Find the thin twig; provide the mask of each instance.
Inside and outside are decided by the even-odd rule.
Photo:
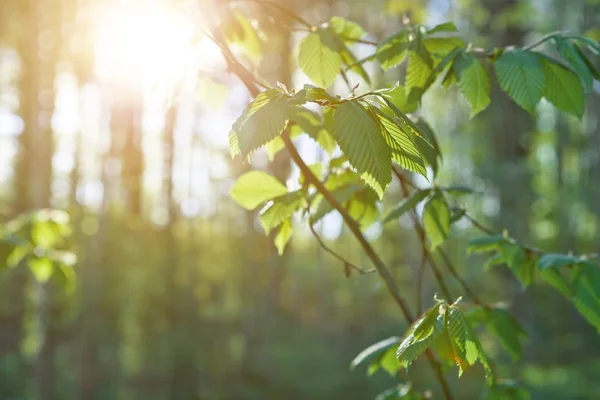
[[[244,2],[255,3],[264,6],[270,6],[276,8],[281,11],[292,19],[312,30],[314,29],[314,25],[309,22],[301,17],[297,14],[285,7],[281,5],[274,1],[264,0],[224,0],[223,3],[229,3]]]
[[[416,294],[417,309],[419,314],[422,312],[422,283],[424,276],[424,272],[427,261],[429,257],[429,253],[426,247],[422,245],[422,251],[421,262],[417,271]]]
[[[475,219],[465,212],[463,215],[466,218],[471,222],[471,224],[481,231],[489,235],[497,235],[497,233],[493,231],[493,230],[486,227],[477,221]]]
[[[434,276],[439,285],[443,295],[447,298],[448,301],[452,301],[453,298],[440,270],[434,260],[430,257],[428,257]],[[423,249],[428,252],[427,247],[425,231],[421,224],[415,211],[411,209],[411,217],[413,221],[413,226],[419,238]],[[392,170],[394,174],[399,180],[404,197],[408,197],[410,194],[407,184],[407,180],[394,166]]]
[[[438,252],[443,260],[446,267],[453,277],[457,280],[471,300],[476,304],[487,310],[489,310],[491,307],[482,301],[480,299],[474,292],[466,282],[458,273],[446,252],[441,248],[438,247]]]
[[[377,271],[374,269],[367,270],[355,265],[333,250],[327,246],[318,234],[314,228],[313,223],[308,222],[309,229],[320,245],[325,251],[343,263],[344,263],[344,267],[348,267],[353,269],[357,271],[361,274],[369,274]]]

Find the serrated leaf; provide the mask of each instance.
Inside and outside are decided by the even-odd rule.
[[[451,37],[447,38],[424,38],[422,41],[424,47],[430,54],[435,56],[441,58],[445,56],[451,52],[456,49],[465,47],[465,43],[461,38],[455,37]]]
[[[286,246],[293,234],[293,229],[291,219],[286,219],[280,226],[278,232],[274,238],[274,242],[278,250],[278,254],[281,255],[283,254]]]
[[[574,115],[581,119],[584,112],[584,91],[578,76],[570,70],[546,57],[542,57],[542,61],[545,77],[545,84],[544,97],[559,109],[566,112]]]
[[[563,59],[568,62],[568,63],[584,82],[587,89],[591,90],[593,86],[593,77],[585,61],[582,57],[576,45],[565,39],[558,36],[553,38],[555,40],[558,52]]]
[[[471,118],[472,118],[487,107],[490,102],[490,84],[488,75],[486,69],[479,59],[471,53],[463,53],[457,57],[454,63],[454,72],[458,80],[460,90],[471,105]]]
[[[438,159],[442,158],[441,152],[439,146],[436,136],[432,129],[426,121],[421,118],[416,123],[417,126],[427,139],[425,139],[418,135],[413,135],[413,139],[416,144],[423,159],[433,170],[434,177],[437,176],[439,165]]]
[[[363,180],[376,191],[380,198],[391,181],[391,151],[386,142],[379,125],[370,113],[356,100],[343,102],[332,114],[330,121],[326,121],[326,127],[338,144],[352,166],[360,173]]]
[[[407,112],[413,112],[405,110],[407,103],[406,88],[402,85],[396,83],[393,87],[380,90],[376,91],[376,93],[379,93],[381,97],[385,97],[389,101],[395,105],[398,109],[403,110]],[[393,110],[384,102],[382,105],[381,109],[384,113],[389,114],[394,114]]]
[[[236,202],[246,209],[251,210],[268,201],[288,193],[287,188],[275,178],[266,173],[259,171],[251,171],[241,176],[234,185],[230,193]]]
[[[584,43],[591,51],[597,55],[600,55],[600,42],[589,37],[583,36],[577,36],[573,38]]]
[[[430,35],[437,33],[444,32],[457,32],[458,30],[454,23],[452,22],[444,22],[446,23],[439,24],[437,25],[433,28],[426,32]]]
[[[504,51],[501,57],[496,60],[495,65],[495,70],[500,87],[519,105],[526,110],[533,114],[535,113],[535,107],[544,94],[545,84],[545,77],[543,68],[538,55],[533,52],[522,50]]]
[[[594,78],[595,79],[600,81],[600,71],[596,65],[591,61],[579,46],[576,46],[579,54],[584,61],[588,68],[591,74]]]
[[[439,309],[439,304],[429,310],[418,320],[410,327],[405,337],[397,350],[396,355],[398,359],[404,368],[408,368],[410,364],[430,347],[434,341],[442,332],[438,323]]]
[[[350,365],[350,368],[353,369],[357,367],[357,366],[366,362],[370,363],[377,359],[389,349],[394,347],[398,345],[402,340],[398,337],[394,336],[371,345],[359,353],[353,360]]]
[[[534,254],[524,250],[520,246],[513,244],[502,246],[501,248],[505,261],[505,262],[519,280],[524,288],[528,287],[532,282],[534,278],[536,260]]]
[[[383,135],[391,151],[392,156],[392,160],[402,167],[407,170],[418,173],[427,178],[427,172],[419,150],[408,132],[412,132],[402,121],[397,118],[393,119],[382,113],[378,108],[373,107],[373,111],[379,116],[379,120],[381,124]]]
[[[259,218],[261,224],[267,234],[273,229],[292,216],[294,212],[306,206],[306,201],[302,190],[287,193],[272,200],[273,204],[268,208],[262,212]]]
[[[240,153],[245,156],[276,138],[285,129],[288,119],[288,113],[289,107],[287,98],[281,91],[274,89],[268,89],[261,93],[251,102],[243,113],[235,122],[229,135],[230,153],[233,158]]]
[[[307,102],[315,102],[321,104],[336,104],[340,102],[339,99],[327,93],[325,89],[311,85],[305,84],[303,88],[291,97],[290,102],[295,105],[299,105],[303,104]]]
[[[408,54],[408,49],[410,45],[410,33],[408,29],[404,29],[380,42],[377,48],[376,53],[377,60],[379,61],[381,67],[384,71],[394,67],[402,63]]]
[[[342,66],[342,57],[339,53],[332,32],[325,28],[318,28],[316,31],[311,33],[303,39],[300,45],[300,49],[298,59],[300,67],[305,74],[317,85],[323,87],[327,87],[331,85],[339,73]]]
[[[461,376],[464,370],[471,366],[478,361],[483,365],[488,383],[492,383],[492,372],[486,356],[476,335],[461,310],[456,306],[450,306],[445,315],[445,323],[455,355],[455,362],[459,369],[459,376]]]
[[[427,201],[425,204],[422,217],[424,229],[430,241],[432,251],[444,242],[449,235],[450,227],[450,212],[446,201],[442,193],[436,191]]]
[[[408,211],[413,209],[430,194],[431,190],[429,188],[424,190],[419,190],[415,191],[409,196],[405,198],[383,219],[383,223],[387,223],[400,217]]]
[[[405,79],[405,83],[406,89],[410,91],[412,88],[419,87],[424,87],[430,76],[432,72],[432,69],[422,57],[421,55],[414,51],[410,51],[409,61]]]

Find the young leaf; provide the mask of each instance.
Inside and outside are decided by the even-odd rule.
[[[565,39],[559,36],[553,38],[556,43],[558,52],[563,59],[568,62],[568,63],[584,82],[587,89],[590,90],[593,86],[593,76],[584,59],[581,55],[576,45]]]
[[[328,129],[353,167],[360,173],[363,180],[376,191],[380,198],[391,181],[391,151],[386,142],[378,123],[366,109],[356,100],[345,102],[335,109],[330,119],[326,124]]]
[[[368,347],[355,357],[353,361],[351,362],[350,367],[352,369],[356,368],[357,366],[366,362],[371,363],[376,360],[389,349],[396,346],[401,342],[400,338],[394,336],[376,343]]]
[[[325,28],[318,28],[316,31],[311,33],[303,39],[300,45],[300,50],[298,58],[299,64],[302,70],[313,82],[322,87],[326,87],[331,85],[340,71],[342,64],[342,58],[338,51],[332,32]]]
[[[578,76],[570,70],[546,57],[542,57],[542,62],[545,75],[545,86],[544,95],[548,101],[561,110],[574,115],[581,119],[584,112],[584,91]]]
[[[507,241],[504,237],[500,235],[494,236],[486,236],[475,239],[470,242],[467,248],[468,254],[486,252],[499,249],[500,245]]]
[[[431,251],[435,250],[440,244],[442,244],[449,235],[450,227],[450,214],[448,205],[442,193],[437,190],[427,201],[424,207],[422,219],[424,228],[431,243]]]
[[[404,29],[380,42],[377,48],[376,53],[377,60],[379,61],[381,67],[384,71],[394,67],[402,63],[408,54],[408,49],[410,46],[410,33],[408,29]]]
[[[230,152],[233,158],[240,153],[245,156],[276,138],[285,129],[288,119],[288,111],[289,107],[287,98],[281,91],[274,89],[268,89],[260,94],[251,102],[243,113],[235,122],[229,135]]]
[[[28,262],[31,271],[38,282],[43,283],[47,282],[53,274],[54,269],[54,265],[51,259],[47,257],[35,257],[29,259]]]
[[[402,121],[397,118],[393,119],[382,113],[379,109],[372,107],[373,112],[378,115],[384,137],[392,153],[392,160],[405,169],[417,173],[427,178],[427,171],[418,148],[409,134],[410,130]]]
[[[545,269],[541,269],[540,272],[541,277],[548,283],[556,289],[564,296],[567,298],[571,298],[571,288],[569,283],[565,277],[561,274],[559,270],[555,268],[547,268]]]
[[[369,187],[363,187],[355,193],[355,195],[347,202],[347,210],[351,217],[359,223],[361,229],[366,229],[372,225],[379,217],[379,210],[377,206],[377,203],[379,199],[377,193]]]
[[[523,108],[533,114],[536,106],[544,94],[545,83],[544,76],[544,72],[538,54],[529,51],[521,50],[513,50],[509,51],[505,51],[502,55],[495,63],[495,69],[498,81],[502,89],[518,104]]]
[[[278,254],[281,256],[283,253],[287,244],[291,238],[293,234],[293,229],[291,219],[287,218],[280,226],[277,234],[274,239],[274,242],[278,250]]]
[[[463,53],[457,57],[454,63],[454,72],[457,78],[460,89],[464,96],[469,102],[471,106],[471,119],[490,104],[490,83],[486,69],[479,59],[471,53]]]
[[[442,333],[443,327],[438,322],[439,310],[440,304],[433,307],[429,310],[409,328],[408,332],[397,350],[396,356],[404,368],[408,368],[412,362],[430,347],[436,338]]]
[[[333,196],[339,203],[343,205],[351,199],[361,188],[359,185],[353,184],[341,187],[334,190],[328,188]],[[318,205],[317,210],[311,215],[310,222],[313,224],[317,222],[330,212],[333,211],[333,206],[327,201],[321,201]]]
[[[234,185],[230,193],[234,200],[243,207],[249,210],[253,210],[260,205],[272,199],[283,195],[287,193],[287,188],[273,177],[263,172],[257,171],[251,171],[241,176]]]
[[[454,23],[452,22],[444,22],[446,23],[439,24],[437,25],[433,28],[426,32],[430,35],[437,33],[446,32],[457,32],[458,30]]]
[[[383,224],[398,218],[408,211],[412,209],[429,195],[431,191],[429,188],[424,190],[419,190],[415,191],[409,196],[403,199],[383,220]]]
[[[305,207],[306,201],[302,190],[291,192],[273,199],[273,204],[267,209],[262,212],[259,219],[262,226],[268,235],[273,229],[292,216],[294,212],[301,208]]]
[[[492,381],[492,373],[486,356],[477,337],[473,331],[470,325],[462,312],[458,307],[453,305],[449,307],[444,316],[445,325],[448,332],[455,356],[455,362],[459,369],[459,376],[461,376],[464,370],[473,365],[478,359],[483,366],[489,383]]]
[[[557,268],[561,268],[570,265],[577,265],[585,262],[586,261],[576,256],[558,253],[544,253],[538,261],[538,266],[540,269]]]
[[[405,80],[405,85],[409,92],[412,88],[419,87],[424,87],[430,76],[432,72],[431,68],[423,57],[415,51],[411,51]]]
[[[465,44],[463,40],[457,37],[441,38],[434,37],[434,38],[429,37],[423,39],[422,42],[425,49],[432,55],[436,57],[440,58],[444,57],[451,52],[456,49],[465,47]]]

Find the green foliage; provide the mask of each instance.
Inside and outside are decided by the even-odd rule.
[[[495,63],[496,76],[501,87],[513,100],[523,108],[531,113],[535,113],[535,107],[544,94],[545,85],[544,80],[544,71],[538,55],[533,52],[516,49],[517,50],[505,51]]]
[[[331,30],[326,28],[318,28],[316,31],[311,33],[303,39],[300,45],[300,50],[298,58],[299,64],[304,73],[316,84],[323,87],[330,86],[338,75],[342,66],[342,57],[338,51],[334,36]]]
[[[379,122],[373,112],[356,100],[343,102],[326,121],[326,126],[346,156],[353,167],[357,169],[364,181],[376,191],[380,198],[391,181],[391,152],[381,131]]]
[[[487,107],[491,101],[490,96],[490,83],[486,68],[473,53],[463,53],[457,57],[454,63],[454,72],[458,79],[458,83],[462,93],[469,102],[471,106],[471,117],[473,117]]]
[[[305,207],[306,202],[304,192],[300,190],[296,191],[290,192],[278,197],[274,198],[271,205],[268,208],[261,212],[260,218],[260,222],[268,235],[271,231],[271,230],[278,226],[283,222],[291,217],[294,212]]]
[[[403,340],[397,350],[396,356],[404,368],[408,368],[412,362],[427,350],[433,343],[435,338],[441,334],[444,328],[439,319],[441,304],[437,304],[429,310],[409,328]]]
[[[510,381],[498,381],[490,388],[485,400],[529,400],[530,396],[528,392],[523,388],[519,386],[516,382]]]
[[[264,203],[277,197],[285,195],[288,192],[286,187],[273,177],[266,173],[258,171],[251,171],[238,178],[230,193],[234,200],[239,204],[248,210],[252,210]]]
[[[376,343],[366,348],[354,358],[350,365],[351,369],[353,369],[362,364],[367,364],[369,367],[369,374],[371,374],[381,367],[389,365],[388,354],[391,351],[393,361],[397,364],[396,360],[395,357],[395,348],[400,342],[400,337],[391,337]],[[399,368],[397,365],[394,371],[388,371],[393,377]],[[389,367],[384,369],[389,370]]]
[[[581,119],[584,112],[584,94],[580,79],[577,75],[565,67],[555,62],[547,57],[542,57],[542,61],[546,83],[544,93],[544,97],[559,109],[574,115]]]
[[[431,250],[435,250],[440,245],[444,242],[449,235],[450,229],[450,213],[448,205],[442,192],[435,190],[427,200],[424,206],[423,215],[422,219],[424,228],[431,243]]]
[[[572,290],[573,301],[577,309],[580,313],[588,322],[596,327],[600,332],[600,294],[598,290],[600,286],[600,271],[596,265],[589,263],[583,263],[575,268],[573,275]]]
[[[257,96],[249,105],[244,112],[235,122],[229,135],[230,152],[233,158],[240,153],[245,156],[276,138],[285,128],[288,121],[288,110],[289,106],[287,98],[284,93],[279,90],[273,89],[268,89]]]

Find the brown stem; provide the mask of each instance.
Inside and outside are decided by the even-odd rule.
[[[439,285],[443,294],[449,302],[453,300],[451,293],[438,267],[433,258],[429,256],[428,258],[435,278]],[[423,251],[428,252],[427,247],[425,231],[421,224],[415,211],[412,209],[411,214],[414,228],[420,240]],[[410,194],[408,187],[406,178],[394,167],[391,169],[400,182],[402,192],[404,197],[408,197]]]

